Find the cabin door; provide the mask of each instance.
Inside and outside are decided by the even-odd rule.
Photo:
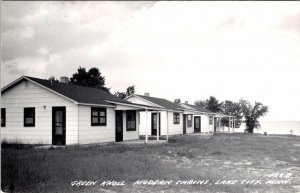
[[[216,132],[218,123],[216,116],[214,119],[214,132]]]
[[[116,129],[115,140],[116,142],[123,141],[123,111],[116,111]]]
[[[200,133],[201,131],[201,117],[199,116],[195,117],[194,118],[194,132],[196,133]]]
[[[184,113],[183,118],[183,134],[186,134],[186,119],[187,117]]]
[[[157,114],[158,113],[152,113],[151,116],[151,135],[155,135],[156,137],[157,133],[157,130],[159,130],[159,135],[161,134],[160,123],[161,119],[160,121],[160,113],[158,117]],[[158,122],[159,120],[159,125],[157,125],[157,117],[159,119]]]
[[[55,145],[65,145],[66,143],[66,107],[52,107],[52,144]]]

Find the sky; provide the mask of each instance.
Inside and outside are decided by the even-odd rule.
[[[125,91],[128,86],[135,85],[136,93],[141,94],[149,92],[151,96],[164,98],[173,101],[176,97],[193,104],[195,100],[206,99],[210,96],[214,96],[220,101],[228,100],[237,101],[242,98],[247,99],[252,102],[259,101],[269,107],[269,112],[262,120],[300,120],[300,2],[295,1],[291,2],[240,2],[229,1],[223,2],[208,1],[200,2],[151,2],[97,1],[87,2],[29,1],[25,2],[3,1],[1,5],[1,85],[4,86],[23,75],[45,78],[66,76],[71,77],[77,70],[79,66],[87,68],[97,67],[106,78],[106,87],[110,87],[112,92],[119,91]]]

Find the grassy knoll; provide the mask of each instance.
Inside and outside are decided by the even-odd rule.
[[[172,136],[168,144],[147,145],[143,144],[133,145],[112,144],[96,146],[72,146],[54,149],[35,149],[30,146],[19,146],[10,147],[6,143],[1,155],[2,167],[2,188],[13,184],[15,192],[237,192],[299,192],[300,180],[300,137],[290,136],[268,136],[253,134],[217,134],[212,136]],[[137,180],[173,180],[170,185],[132,185]],[[280,178],[275,176],[279,173],[287,175],[292,174],[291,184],[264,184],[267,180],[285,179],[286,175]],[[86,187],[72,187],[70,183],[76,180],[97,181],[97,185]],[[179,185],[174,183],[185,180],[192,181],[210,180],[208,184],[196,185]],[[113,181],[125,181],[125,186],[100,186],[101,182],[108,180]],[[263,184],[253,185],[240,183],[241,179],[252,180],[262,180]],[[239,180],[235,185],[219,185],[218,180]]]

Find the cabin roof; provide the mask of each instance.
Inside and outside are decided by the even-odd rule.
[[[197,110],[198,111],[206,113],[208,113],[211,114],[209,113],[213,114],[213,112],[208,110],[203,107],[197,105],[187,104],[183,104],[186,105]]]
[[[181,111],[182,107],[172,102],[162,98],[153,97],[141,95],[133,94],[135,95],[149,101],[158,105],[166,109],[172,110],[175,111]]]
[[[75,85],[53,81],[51,82],[50,80],[37,78],[28,76],[22,76],[22,77],[13,82],[5,87],[1,90],[1,94],[5,93],[7,91],[14,86],[22,81],[27,80],[33,81],[34,82],[63,96],[75,102],[80,103],[88,104],[107,105],[112,105],[113,102],[124,104],[134,104],[118,97],[113,95],[110,93],[98,88],[94,88],[76,85]],[[141,105],[139,106],[143,106],[147,107],[147,105]]]

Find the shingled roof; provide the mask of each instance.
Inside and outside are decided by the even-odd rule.
[[[128,104],[134,104],[127,101],[113,95],[101,89],[95,88],[87,87],[65,83],[58,82],[52,81],[52,84],[50,80],[36,78],[27,76],[22,76],[24,77],[21,77],[20,81],[24,79],[21,78],[29,79],[39,84],[60,94],[70,99],[79,103],[92,104],[109,105],[113,105],[110,103],[106,101],[109,101]],[[14,84],[4,88],[1,92],[2,94],[6,92],[10,88],[14,86]],[[15,84],[18,83],[17,81]]]
[[[183,108],[182,107],[172,102],[162,98],[151,97],[149,96],[140,95],[134,94],[137,96],[147,100],[160,106],[166,109],[172,110],[175,111],[181,111],[179,110]]]
[[[206,113],[213,113],[213,112],[206,109],[200,106],[196,105],[188,104],[183,104],[185,105],[195,109],[198,111]]]

